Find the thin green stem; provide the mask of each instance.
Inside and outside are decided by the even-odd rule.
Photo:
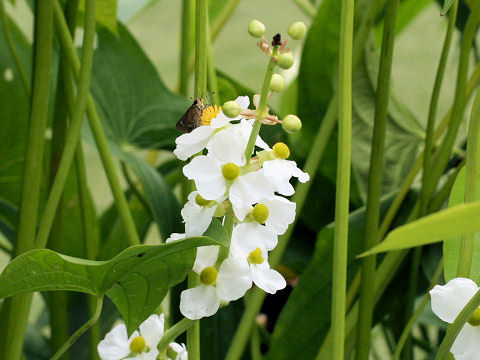
[[[434,142],[435,123],[438,106],[438,102],[446,68],[452,37],[454,32],[457,15],[458,1],[455,0],[450,11],[448,24],[441,55],[437,71],[431,98],[428,117],[424,153],[422,186],[420,200],[420,210],[422,214],[426,214],[428,207],[429,200],[427,196],[433,192],[430,188],[432,185],[429,180],[428,174],[430,171],[432,154],[433,150]]]
[[[43,156],[45,139],[44,135],[47,121],[50,87],[53,29],[53,0],[36,1],[35,12],[33,89],[31,96],[29,126],[27,141],[27,147],[25,155],[20,208],[20,214],[14,254],[17,256],[35,247],[35,239],[42,174]],[[20,359],[23,341],[27,323],[32,297],[32,293],[9,298],[4,302],[0,319],[0,330],[3,335],[0,341],[0,346],[4,360],[16,360]]]
[[[293,2],[297,4],[300,9],[308,16],[313,19],[316,15],[317,14],[317,10],[313,4],[310,1],[306,0],[293,0]]]
[[[95,30],[95,0],[89,0],[85,2],[85,28],[84,39],[82,49],[82,58],[79,75],[77,95],[72,113],[70,124],[65,140],[65,144],[54,181],[46,203],[42,218],[40,222],[36,243],[37,247],[45,247],[47,242],[55,215],[57,207],[61,198],[80,137],[81,129],[89,91],[93,58]]]
[[[190,328],[196,322],[187,318],[184,318],[178,322],[164,333],[160,342],[158,345],[158,349],[160,354],[164,353],[167,349],[170,343],[172,342],[179,336]]]
[[[333,349],[332,360],[344,360],[345,314],[347,271],[348,234],[351,156],[352,96],[352,66],[354,15],[354,0],[342,0],[342,6],[339,59],[338,89],[339,97],[338,102],[339,106],[338,135],[338,148],[336,194],[333,263],[332,288],[332,301],[331,316]]]
[[[438,282],[442,274],[443,268],[443,258],[438,265],[436,270],[433,276],[431,285],[430,286],[422,301],[419,305],[410,319],[403,330],[401,335],[397,343],[393,356],[392,360],[399,360],[403,348],[408,339],[412,329],[417,320],[423,312],[424,309],[428,303],[430,298],[429,296],[429,292]]]
[[[189,60],[191,57],[193,41],[193,33],[192,29],[193,19],[193,0],[182,0],[181,37],[180,57],[179,80],[179,93],[185,96],[188,96]]]
[[[210,26],[207,20],[207,66],[208,86],[213,102],[213,104],[220,105],[220,94],[219,96],[217,77],[214,59],[212,42],[210,32]],[[208,15],[206,19],[208,20]]]
[[[115,201],[116,206],[127,238],[131,245],[136,245],[141,242],[136,231],[134,222],[131,214],[120,182],[118,177],[113,159],[108,146],[107,140],[103,131],[100,119],[96,111],[94,101],[91,95],[89,95],[87,101],[86,109],[90,127],[100,155]],[[55,1],[54,5],[55,23],[63,51],[69,62],[75,76],[78,80],[80,65],[72,39],[68,31],[68,28],[62,13],[61,7],[58,1]]]
[[[100,317],[103,305],[103,296],[97,298],[95,309],[93,316],[72,335],[56,353],[52,356],[50,360],[58,360],[62,356],[64,352],[68,350],[75,341],[96,323]]]
[[[262,124],[262,120],[267,114],[267,106],[271,80],[276,66],[275,59],[278,54],[278,46],[275,46],[269,62],[267,68],[264,78],[259,103],[256,112],[256,118],[254,123],[252,127],[252,131],[249,138],[246,149],[245,154],[247,161],[247,165],[249,164],[255,145],[256,140],[258,136]]]
[[[451,348],[457,336],[463,327],[470,317],[480,305],[480,290],[476,292],[476,293],[456,318],[454,322],[450,325],[449,325],[445,336],[440,346],[436,356],[434,360],[441,360],[446,359],[449,354]]]
[[[474,101],[469,123],[467,139],[466,169],[465,190],[464,199],[465,203],[476,201],[478,200],[478,193],[479,171],[478,167],[480,162],[480,146],[479,142],[480,134],[480,90],[478,90]],[[459,260],[457,271],[457,276],[469,278],[472,260],[475,236],[473,232],[471,234],[463,235],[461,240]]]
[[[251,356],[252,360],[263,360],[263,356],[261,350],[261,340],[259,331],[258,326],[254,326],[252,330],[250,341]]]
[[[380,213],[380,200],[382,187],[385,146],[386,128],[388,113],[388,107],[396,24],[399,0],[388,0],[386,6],[383,37],[380,59],[375,106],[375,113],[373,135],[372,139],[366,210],[365,231],[364,249],[368,250],[377,244]],[[371,256],[362,260],[360,297],[359,302],[359,313],[356,348],[356,360],[365,360],[369,358],[370,338],[374,305],[374,276],[376,265],[376,256]]]
[[[144,195],[145,194],[142,194],[133,180],[130,175],[125,161],[121,161],[121,166],[122,172],[127,183],[129,187],[132,192],[138,199],[145,209],[145,210],[151,214],[151,209]]]
[[[19,74],[21,82],[27,96],[30,97],[30,86],[25,70],[22,64],[19,56],[15,48],[14,42],[11,33],[9,24],[10,20],[6,14],[4,0],[0,0],[0,21],[1,21],[4,34],[11,55],[15,64],[17,70]]]

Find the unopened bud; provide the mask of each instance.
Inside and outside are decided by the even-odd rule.
[[[274,92],[281,92],[283,89],[284,85],[284,81],[283,77],[279,74],[273,74],[272,77],[270,85],[270,90]]]
[[[279,55],[277,60],[277,64],[280,68],[285,69],[285,70],[291,68],[294,63],[294,58],[292,54],[288,53],[283,53]]]
[[[248,27],[248,31],[251,36],[257,38],[262,36],[265,32],[265,25],[261,22],[257,20],[253,20],[249,23]]]
[[[222,107],[222,110],[225,115],[226,116],[230,118],[234,118],[240,115],[241,110],[240,106],[237,102],[233,101],[229,101],[225,103],[224,103]]]
[[[301,129],[302,125],[301,121],[297,116],[293,115],[288,115],[283,119],[282,123],[282,127],[285,131],[289,133],[293,133],[297,132]]]
[[[300,40],[305,37],[307,29],[305,24],[302,22],[295,22],[295,23],[291,25],[288,29],[288,33],[291,38],[295,40]]]

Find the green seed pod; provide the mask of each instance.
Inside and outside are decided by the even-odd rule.
[[[283,77],[279,74],[273,74],[270,85],[270,90],[274,92],[281,92],[283,89],[284,85],[284,81]]]
[[[222,110],[225,115],[230,118],[234,118],[240,115],[241,110],[240,106],[237,102],[233,101],[229,101],[225,103],[224,103],[222,107]]]
[[[292,54],[288,53],[283,53],[279,55],[277,60],[277,64],[280,68],[285,69],[285,70],[291,68],[294,63],[294,58]]]
[[[305,24],[302,22],[295,22],[295,23],[291,25],[288,29],[288,33],[291,38],[295,40],[300,40],[304,38],[306,34],[307,29]]]
[[[257,38],[262,36],[265,32],[265,25],[261,22],[257,20],[253,20],[249,23],[248,27],[248,31],[251,36]]]
[[[294,133],[300,131],[302,124],[301,120],[296,116],[294,115],[288,115],[283,119],[282,123],[282,127],[286,132],[290,133]]]

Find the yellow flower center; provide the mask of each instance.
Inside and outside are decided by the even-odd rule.
[[[287,145],[281,142],[277,142],[273,147],[273,150],[275,154],[278,158],[285,159],[287,159],[290,155],[290,151]]]
[[[232,181],[236,179],[240,174],[240,167],[233,163],[228,163],[222,166],[222,173],[225,179],[228,180]]]
[[[218,273],[216,269],[214,267],[210,266],[203,269],[200,274],[200,279],[203,284],[207,285],[211,285],[215,284]]]
[[[262,253],[261,249],[257,247],[256,249],[249,254],[248,258],[248,262],[254,264],[261,264],[264,262],[264,258],[262,257]]]
[[[264,204],[259,203],[255,205],[253,210],[252,213],[254,220],[259,223],[262,224],[266,222],[269,216],[269,211],[268,207]]]
[[[475,310],[475,311],[470,317],[468,320],[468,323],[473,326],[480,326],[480,307]]]
[[[130,344],[130,350],[134,353],[138,354],[143,352],[146,348],[146,343],[145,339],[141,336],[138,336],[134,338]]]
[[[201,121],[202,125],[207,126],[211,125],[210,124],[212,119],[217,117],[222,108],[216,105],[214,106],[210,106],[205,109],[204,110],[201,117]]]

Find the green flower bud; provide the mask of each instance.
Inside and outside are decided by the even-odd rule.
[[[295,23],[291,25],[288,29],[288,33],[291,38],[295,40],[300,40],[305,37],[307,29],[305,24],[302,22],[295,22]]]
[[[219,203],[213,215],[215,217],[223,217],[225,214],[225,207],[223,203]]]
[[[195,198],[195,201],[197,205],[202,206],[202,207],[207,205],[210,201],[205,199],[199,194],[197,194]]]
[[[294,58],[292,54],[288,53],[283,53],[279,55],[277,60],[277,64],[280,68],[285,69],[285,70],[291,68],[294,63]]]
[[[262,36],[265,32],[265,25],[261,22],[257,20],[253,20],[249,23],[248,27],[248,31],[251,36],[257,38]]]
[[[228,101],[222,106],[222,110],[225,115],[230,118],[234,118],[240,115],[241,110],[240,106],[237,102],[233,101]]]
[[[288,115],[283,119],[282,123],[282,127],[286,132],[290,133],[294,133],[300,131],[302,124],[301,120],[296,116],[294,115]]]
[[[240,169],[236,164],[232,163],[228,163],[222,166],[222,173],[225,179],[232,181],[236,179],[239,175],[240,173]]]
[[[275,154],[278,158],[285,159],[286,159],[290,156],[290,152],[289,147],[285,144],[281,142],[277,142],[273,147],[273,150]]]
[[[264,204],[259,203],[255,205],[252,214],[254,220],[259,223],[262,224],[266,222],[269,216],[269,211],[268,207]]]
[[[130,344],[130,348],[131,352],[138,354],[143,352],[146,348],[146,342],[144,338],[140,336],[138,336],[134,338]]]
[[[480,307],[475,310],[475,311],[470,317],[468,320],[468,323],[473,326],[480,326]]]
[[[261,249],[257,247],[256,249],[249,254],[248,258],[248,262],[254,264],[261,264],[264,262],[264,258],[262,257],[262,253]]]
[[[270,85],[270,90],[274,92],[281,92],[283,89],[284,85],[284,81],[283,77],[279,74],[273,74],[272,77]]]
[[[215,284],[218,274],[217,270],[214,267],[210,266],[203,269],[200,274],[200,278],[201,282],[205,285],[211,285]]]

